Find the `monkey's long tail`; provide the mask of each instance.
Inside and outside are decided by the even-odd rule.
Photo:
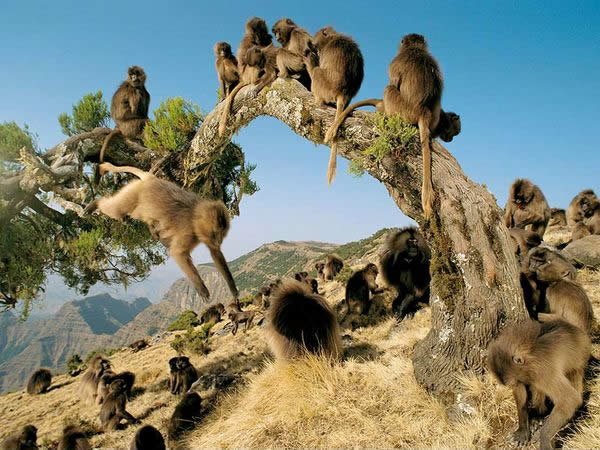
[[[328,165],[327,178],[328,184],[331,185],[336,176],[337,156],[337,146],[334,142],[331,146],[330,157]]]
[[[240,83],[231,91],[227,97],[224,108],[221,114],[218,131],[219,136],[223,136],[226,127],[227,121],[235,95],[239,92],[241,88],[247,86],[247,83]]]
[[[115,128],[107,135],[104,141],[100,151],[99,158],[99,164],[104,163],[104,155],[109,142],[115,134],[120,134],[120,130],[117,128]],[[99,169],[99,165],[97,165],[94,174],[94,185],[98,185],[101,175]]]
[[[138,168],[130,166],[115,166],[109,163],[103,163],[99,165],[100,172],[105,173],[109,171],[114,172],[121,172],[130,173],[136,176],[142,180],[155,176],[149,172],[146,172]]]
[[[431,158],[430,133],[429,125],[430,121],[429,116],[422,115],[418,123],[422,148],[423,168],[422,193],[422,205],[424,212],[425,219],[429,220],[432,214],[433,192],[431,166],[432,163]]]
[[[367,106],[377,106],[382,100],[380,99],[372,98],[368,99],[354,103],[346,108],[339,117],[338,116],[328,130],[323,141],[327,144],[334,140],[337,134],[339,128],[345,119],[356,109],[360,107]]]

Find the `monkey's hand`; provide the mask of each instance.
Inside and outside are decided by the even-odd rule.
[[[530,438],[530,436],[529,429],[525,428],[521,429],[520,427],[518,430],[514,432],[512,436],[514,441],[518,443],[519,444],[524,444],[528,442]]]

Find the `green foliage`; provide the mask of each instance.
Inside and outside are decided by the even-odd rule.
[[[85,358],[85,363],[88,364],[91,359],[97,355],[101,355],[107,358],[118,352],[121,349],[115,348],[98,348],[88,353]]]
[[[356,241],[351,242],[340,246],[335,249],[335,253],[344,261],[348,260],[356,256],[360,256],[364,255],[367,251],[375,245],[375,241],[391,229],[385,228],[378,231],[372,235],[367,238]]]
[[[154,112],[154,119],[149,121],[144,130],[144,145],[148,148],[155,150],[159,153],[166,153],[176,151],[182,151],[187,149],[191,141],[203,119],[198,106],[179,97],[165,99]]]
[[[196,326],[200,325],[200,321],[198,317],[197,313],[191,310],[186,310],[168,327],[168,331],[187,330]]]
[[[0,175],[4,175],[7,171],[19,169],[20,165],[18,161],[20,149],[24,147],[37,151],[37,136],[30,131],[27,123],[21,128],[13,121],[0,123]]]
[[[336,275],[335,280],[343,284],[346,284],[350,278],[352,276],[353,272],[349,265],[345,264],[341,271]]]
[[[215,323],[211,321],[202,325],[200,328],[189,328],[186,333],[175,337],[175,338],[170,345],[175,351],[181,354],[187,351],[193,354],[202,355],[207,354],[210,350],[206,342],[209,335],[210,330]]]
[[[78,369],[83,363],[79,354],[74,354],[72,355],[71,355],[67,362],[67,367],[69,372],[72,372]]]
[[[356,176],[361,176],[364,172],[365,163],[369,161],[380,161],[390,152],[395,149],[404,147],[415,141],[419,134],[418,128],[406,122],[398,115],[387,116],[382,113],[377,113],[373,120],[373,124],[379,133],[379,135],[369,147],[361,151],[361,155],[357,158],[352,160],[349,167],[349,172]]]
[[[246,296],[239,298],[239,304],[243,306],[252,304],[254,300],[254,296],[250,295],[246,295]]]
[[[95,128],[100,127],[108,127],[109,123],[110,115],[107,104],[104,100],[102,91],[98,90],[95,94],[91,93],[84,95],[82,99],[76,104],[72,106],[72,117],[66,113],[59,114],[58,120],[63,133],[68,136],[71,136],[91,131]]]

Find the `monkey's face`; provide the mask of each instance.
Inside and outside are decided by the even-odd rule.
[[[111,365],[109,361],[105,359],[102,359],[98,361],[98,367],[101,372],[103,372],[107,371],[111,369]]]
[[[516,375],[519,370],[519,366],[515,362],[515,357],[504,350],[504,349],[496,347],[489,352],[486,363],[490,371],[499,382],[503,385],[510,387],[514,386],[517,381]],[[523,362],[521,359],[517,358],[516,359],[522,366]]]
[[[280,20],[276,22],[272,28],[272,32],[279,43],[283,46],[287,45],[289,41],[291,32],[296,25],[290,18],[280,19]]]
[[[231,56],[232,52],[231,51],[231,45],[226,42],[220,42],[215,45],[215,56],[225,58]]]
[[[585,217],[591,217],[596,209],[600,207],[600,203],[596,200],[588,197],[584,197],[580,202],[580,206],[583,213]]]
[[[128,69],[128,78],[131,85],[135,87],[139,87],[144,86],[146,80],[146,76],[144,71],[141,67],[137,66],[133,66]]]
[[[184,370],[190,366],[189,358],[187,357],[180,357],[178,360],[176,365],[178,370]]]
[[[440,137],[444,142],[451,142],[455,136],[461,133],[461,125],[460,116],[454,113],[450,112],[451,113],[446,113],[448,122],[448,126],[441,132]]]

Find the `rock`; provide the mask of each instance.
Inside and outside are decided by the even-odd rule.
[[[563,255],[569,259],[575,266],[579,267],[584,266],[592,268],[600,268],[600,235],[591,235],[574,241],[562,250]]]

